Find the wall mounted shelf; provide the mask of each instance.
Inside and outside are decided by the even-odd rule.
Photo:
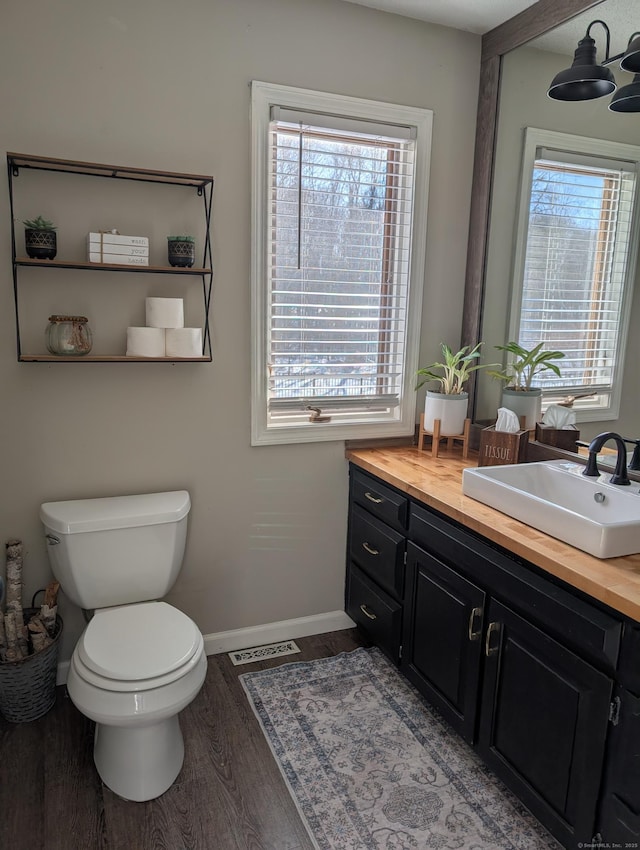
[[[15,153],[7,153],[7,165],[11,221],[11,235],[17,350],[17,360],[23,362],[211,362],[212,351],[209,320],[213,275],[213,263],[210,231],[214,182],[214,177],[187,173],[160,171]],[[17,255],[14,198],[16,183],[22,169],[132,181],[193,188],[203,203],[204,225],[204,247],[201,266],[188,268],[166,265],[138,266],[93,263],[68,259],[35,259]],[[28,268],[75,270],[81,272],[114,272],[138,275],[169,275],[186,278],[184,282],[186,286],[195,278],[200,279],[202,288],[202,312],[203,344],[202,357],[129,357],[119,353],[110,355],[88,355],[77,357],[56,356],[44,353],[23,353],[22,349],[19,307],[20,270]]]
[[[83,269],[94,271],[110,271],[132,273],[154,273],[180,275],[192,275],[199,276],[213,273],[210,268],[193,267],[189,268],[181,268],[169,266],[130,266],[114,264],[68,261],[55,259],[51,260],[34,259],[25,257],[16,257],[15,262],[17,266],[50,268]]]
[[[46,354],[21,354],[20,359],[23,362],[73,362],[77,363],[88,362],[210,362],[211,358],[206,356],[198,357],[141,357],[121,355],[95,355],[71,356],[61,356]]]

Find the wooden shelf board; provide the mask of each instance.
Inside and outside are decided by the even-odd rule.
[[[214,178],[208,175],[168,172],[88,162],[68,160],[63,159],[8,152],[7,157],[8,162],[15,168],[27,168],[126,179],[199,187],[203,187],[214,182]]]
[[[72,356],[61,356],[46,354],[22,354],[18,357],[20,362],[73,362],[77,363],[82,362],[211,362],[212,358],[208,356],[188,357],[144,357],[120,355],[94,355]]]
[[[125,272],[144,273],[156,273],[184,275],[197,275],[211,274],[212,270],[208,268],[192,267],[188,268],[169,266],[146,266],[84,262],[57,260],[35,259],[24,257],[15,257],[15,265],[49,268],[55,268]]]

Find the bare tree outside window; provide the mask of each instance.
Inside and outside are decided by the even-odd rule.
[[[271,214],[271,264],[270,397],[278,399],[305,397],[315,399],[379,395],[397,392],[400,373],[394,366],[402,355],[408,269],[411,196],[406,184],[411,161],[396,142],[366,139],[315,130],[280,126],[274,130]]]
[[[565,352],[561,378],[548,373],[541,382],[546,391],[570,389],[584,391],[612,385],[621,319],[635,185],[634,177],[626,168],[594,167],[538,158],[533,165],[520,318],[519,342],[528,349],[542,341],[551,348]]]

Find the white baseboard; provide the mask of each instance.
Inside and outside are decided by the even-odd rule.
[[[352,628],[356,625],[344,611],[334,611],[322,614],[276,622],[252,627],[211,634],[204,636],[205,651],[207,655],[212,655],[247,648],[334,631]]]
[[[334,611],[321,614],[287,620],[251,627],[204,635],[204,646],[206,655],[213,655],[288,640],[335,631],[354,628],[355,624],[344,611]],[[66,684],[70,661],[59,662],[57,669],[57,686]]]

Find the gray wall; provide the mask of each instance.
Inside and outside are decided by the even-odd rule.
[[[480,37],[332,0],[152,0],[31,0],[4,0],[0,36],[0,150],[216,175],[213,231],[216,271],[211,314],[214,364],[38,364],[16,363],[7,192],[0,195],[0,384],[2,395],[0,520],[1,540],[19,536],[26,545],[25,579],[28,595],[50,578],[38,513],[41,501],[188,488],[193,502],[185,565],[169,600],[193,617],[206,634],[342,609],[346,528],[347,472],[343,443],[250,448],[250,312],[249,81],[256,79],[429,108],[435,112],[421,360],[435,358],[441,341],[459,340],[473,152]],[[97,328],[132,295],[121,282],[104,292],[109,277],[94,273],[80,292],[74,278],[74,309],[86,311]],[[88,232],[98,217],[87,209],[84,230],[72,194],[52,192],[46,209],[26,210],[25,215],[45,213]],[[63,274],[38,279],[31,320],[42,327],[67,284]],[[63,598],[62,611],[67,628],[63,654],[67,658],[81,625],[79,614]],[[121,276],[142,300],[153,282]],[[127,206],[113,226],[133,226]],[[154,218],[146,231],[165,233]]]

